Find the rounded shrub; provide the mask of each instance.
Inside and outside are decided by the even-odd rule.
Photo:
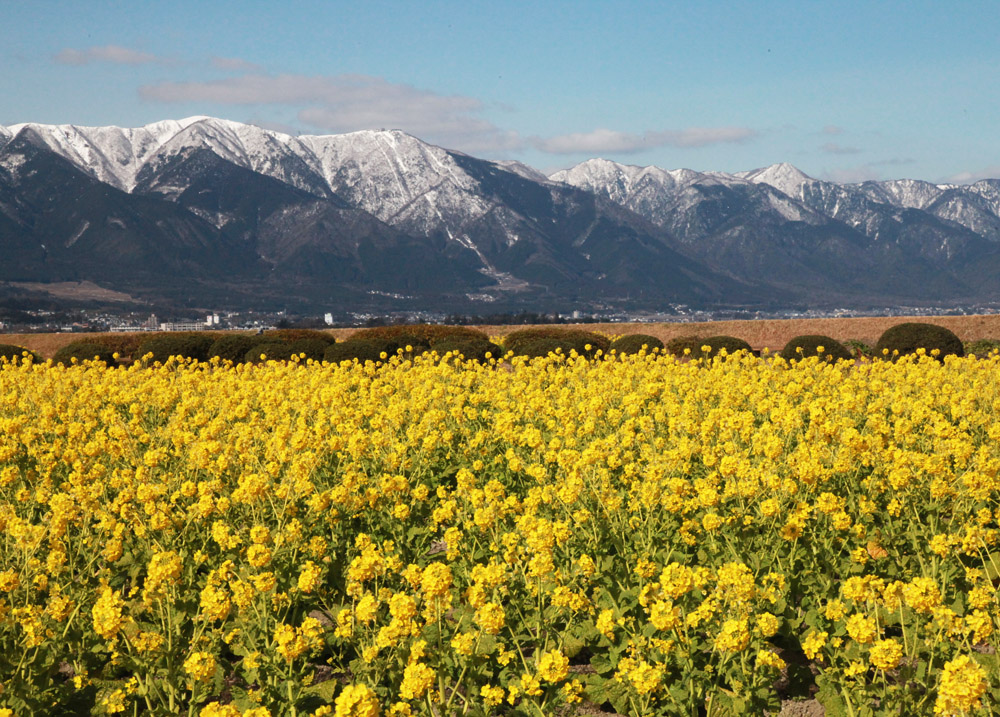
[[[377,362],[387,360],[395,351],[395,346],[385,340],[367,339],[352,339],[342,342],[338,342],[327,347],[324,353],[323,360],[333,363],[356,360],[362,363],[369,361]],[[381,357],[384,353],[386,358]]]
[[[257,335],[243,334],[227,334],[216,339],[208,349],[208,359],[216,357],[236,363],[243,363],[249,350],[261,343],[261,337]]]
[[[819,355],[830,361],[854,359],[852,353],[840,342],[828,336],[820,335],[803,335],[792,338],[785,346],[780,353],[781,357],[787,360],[797,360]],[[821,354],[819,348],[823,349]]]
[[[360,329],[351,334],[350,340],[395,340],[400,336],[405,335],[422,339],[422,343],[433,346],[437,341],[462,338],[489,340],[488,336],[482,331],[468,327],[462,326],[427,324],[404,324],[406,325],[385,326]]]
[[[139,347],[143,341],[147,340],[151,335],[147,332],[115,332],[95,335],[87,338],[87,341],[103,346],[113,353],[119,353],[119,361],[128,361],[140,358]]]
[[[516,355],[530,355],[527,350],[529,346],[537,347],[533,350],[540,350],[543,345],[543,340],[562,347],[565,354],[569,352],[569,348],[574,348],[582,355],[593,356],[598,350],[606,354],[610,348],[611,343],[608,338],[592,332],[575,329],[565,329],[553,327],[533,327],[512,332],[504,338],[504,348],[509,351],[513,351]],[[588,351],[586,345],[591,347]]]
[[[706,337],[680,337],[667,342],[665,350],[678,356],[688,356],[692,358],[711,358],[720,354],[724,348],[727,355],[731,355],[741,351],[753,353],[752,347],[745,341],[735,337],[724,335]],[[689,353],[685,354],[685,349],[690,349]],[[707,352],[704,347],[708,347]]]
[[[310,359],[317,361],[322,361],[326,351],[329,346],[334,345],[332,341],[324,339],[312,338],[303,338],[294,341],[288,344],[290,356],[300,356],[303,361]]]
[[[666,352],[678,357],[682,357],[687,356],[696,357],[701,354],[701,347],[704,343],[705,339],[700,336],[681,336],[668,340],[665,344],[664,349]]]
[[[271,329],[256,337],[259,341],[263,341],[268,343],[281,341],[279,342],[291,343],[306,339],[312,339],[318,341],[323,341],[329,344],[334,342],[334,337],[325,331],[314,329]]]
[[[752,348],[749,343],[742,339],[730,336],[722,335],[718,336],[709,337],[703,341],[703,345],[709,346],[709,350],[706,356],[714,356],[720,353],[724,349],[729,354],[733,354],[739,351],[753,352]]]
[[[929,356],[937,349],[939,361],[947,355],[964,356],[964,348],[960,339],[952,332],[944,327],[929,323],[909,322],[896,325],[886,330],[879,339],[875,347],[875,356],[891,358],[897,354],[904,355],[916,353],[918,349],[923,348]]]
[[[137,359],[152,353],[152,361],[165,362],[172,356],[201,361],[207,361],[209,357],[209,351],[215,341],[215,336],[207,334],[177,332],[179,333],[168,333],[156,334],[145,340],[139,345]]]
[[[515,355],[531,358],[545,357],[552,353],[559,352],[568,357],[570,352],[575,350],[578,355],[585,356],[593,355],[594,351],[593,346],[586,339],[578,338],[567,338],[540,337],[527,341],[518,341],[515,349],[509,349],[514,351]],[[592,348],[587,350],[588,344]]]
[[[494,359],[502,358],[503,353],[501,348],[488,340],[481,340],[456,338],[436,342],[432,348],[442,357],[449,352],[458,353],[465,359],[482,362],[487,360],[487,353]]]
[[[652,353],[655,349],[664,350],[664,343],[659,339],[650,335],[640,334],[630,334],[615,339],[611,344],[610,349],[620,354],[636,354],[645,349],[647,353]]]
[[[53,362],[57,364],[70,365],[74,358],[78,362],[97,360],[108,366],[114,366],[116,362],[112,352],[106,347],[91,341],[75,341],[59,349],[53,357]]]
[[[41,356],[35,352],[29,349],[20,346],[8,344],[0,344],[0,358],[5,358],[9,361],[22,360],[25,358],[25,354],[32,359],[33,362],[38,363],[42,361]]]
[[[408,357],[416,356],[424,353],[430,349],[430,342],[425,338],[418,335],[407,333],[402,333],[385,340],[385,343],[391,347],[390,353],[396,353],[401,349],[404,355]]]
[[[291,344],[279,341],[272,341],[268,342],[259,342],[245,353],[244,361],[248,363],[255,363],[267,360],[272,360],[287,361],[291,356]]]

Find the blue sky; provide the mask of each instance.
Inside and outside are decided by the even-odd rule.
[[[381,127],[402,129],[433,143],[485,157],[517,159],[549,172],[596,155],[632,164],[738,172],[786,160],[815,177],[845,181],[901,177],[960,182],[1000,173],[1000,2],[586,2],[375,2],[306,0],[281,3],[244,1],[103,2],[35,0],[0,3],[0,125],[28,122],[137,126],[161,119],[202,114],[255,123],[293,133],[334,133]]]

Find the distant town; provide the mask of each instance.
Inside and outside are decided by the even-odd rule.
[[[302,315],[285,312],[252,312],[214,311],[210,313],[162,316],[137,312],[117,313],[104,310],[36,310],[18,311],[15,316],[0,316],[0,333],[207,331],[258,331],[275,328],[345,328],[394,324],[419,323],[501,325],[579,323],[684,323],[730,320],[826,318],[877,316],[951,316],[993,314],[1000,313],[1000,302],[957,307],[923,306],[899,306],[865,309],[791,309],[770,311],[736,308],[707,310],[674,303],[662,311],[636,312],[609,309],[605,311],[538,312],[526,311],[480,315],[469,315],[429,311],[411,311],[383,314],[360,312],[337,313],[327,312],[322,315]]]

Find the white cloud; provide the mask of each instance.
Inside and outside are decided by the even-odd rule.
[[[841,127],[833,125],[827,125],[823,127],[822,132],[823,134],[832,135],[841,135],[845,130]]]
[[[555,154],[631,153],[662,146],[668,146],[684,148],[699,147],[721,143],[744,142],[757,136],[757,132],[749,128],[737,127],[725,127],[711,128],[693,127],[679,130],[652,131],[637,134],[602,128],[590,132],[569,134],[537,139],[534,144],[540,150]]]
[[[461,95],[445,95],[367,75],[310,76],[290,74],[276,75],[255,73],[217,80],[198,82],[168,82],[140,87],[140,94],[144,99],[171,103],[196,102],[242,105],[279,105],[298,107],[298,119],[307,125],[335,133],[377,128],[401,129],[423,138],[449,147],[473,151],[514,150],[524,145],[517,133],[503,130],[481,116],[486,106],[480,99]]]
[[[845,155],[857,154],[862,153],[863,150],[855,147],[845,146],[833,142],[829,142],[821,145],[821,150],[830,154]]]
[[[966,171],[953,175],[945,180],[947,183],[962,184],[972,183],[984,179],[993,179],[1000,178],[1000,165],[993,165],[977,171]]]
[[[232,72],[258,72],[262,70],[261,66],[240,58],[230,58],[213,56],[210,61],[212,66],[216,69]]]
[[[99,46],[82,49],[65,48],[54,56],[55,61],[61,64],[74,65],[84,65],[96,62],[106,62],[115,64],[134,65],[157,63],[163,63],[164,59],[151,54],[116,45]]]
[[[310,75],[288,74],[274,75],[255,71],[236,76],[206,81],[166,82],[142,86],[139,91],[142,99],[170,103],[198,103],[255,106],[278,105],[293,108],[300,122],[319,131],[338,133],[367,129],[400,129],[443,146],[471,152],[510,152],[524,149],[530,142],[516,132],[500,128],[484,116],[488,107],[481,99],[464,95],[447,95],[368,75]],[[530,145],[546,153],[561,154],[613,152],[626,153],[659,146],[698,147],[719,143],[747,141],[758,134],[753,130],[741,127],[693,128],[648,132],[640,135],[602,129],[593,132],[531,139]],[[217,68],[238,70],[246,61],[214,57],[213,63]]]

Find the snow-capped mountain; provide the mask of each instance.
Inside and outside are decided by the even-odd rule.
[[[15,125],[7,128],[11,138],[22,134],[38,144],[48,148],[94,178],[128,192],[134,185],[135,175],[146,161],[165,144],[185,128],[203,118],[192,117],[181,121],[167,120],[132,129],[113,127],[80,127],[73,125],[46,125],[30,123]]]
[[[643,216],[689,246],[692,254],[710,265],[762,283],[780,276],[785,286],[874,295],[918,294],[928,296],[977,295],[996,282],[992,272],[1000,240],[1000,205],[997,201],[1000,180],[985,180],[969,186],[943,186],[912,180],[842,184],[814,179],[788,163],[733,174],[632,166],[596,159],[553,174],[550,178],[598,193]]]
[[[735,173],[637,167],[595,158],[547,177],[520,162],[491,162],[436,146],[394,129],[296,137],[251,125],[208,117],[191,117],[132,128],[23,124],[0,128],[0,281],[84,278],[133,290],[200,296],[230,293],[278,302],[293,294],[307,304],[339,298],[362,303],[372,296],[412,297],[412,303],[485,301],[521,305],[542,300],[579,306],[587,304],[744,303],[827,301],[841,305],[870,301],[967,300],[1000,290],[1000,180],[985,180],[964,187],[909,180],[842,184],[815,179],[786,163]]]
[[[308,303],[346,295],[353,301],[387,295],[427,302],[431,296],[467,304],[471,301],[521,305],[543,295],[558,303],[604,301],[616,296],[721,301],[729,294],[742,300],[754,297],[754,290],[679,253],[656,229],[636,215],[590,193],[549,180],[521,164],[490,162],[436,147],[399,131],[362,131],[343,135],[295,137],[222,119],[195,117],[132,129],[26,124],[5,128],[0,156],[0,242],[23,258],[0,263],[0,280],[85,278],[123,286],[140,274],[162,294],[166,287],[207,281],[211,271],[226,265],[232,280],[227,290],[278,300],[292,291]],[[133,249],[136,242],[188,258],[179,272],[138,269],[148,254]],[[185,217],[185,249],[156,226],[172,226],[164,216]],[[194,296],[206,290],[176,289]]]
[[[816,181],[795,167],[787,163],[779,163],[767,167],[750,171],[736,173],[734,176],[756,184],[764,184],[769,185],[790,196],[795,197],[800,194],[801,187],[805,184]]]

